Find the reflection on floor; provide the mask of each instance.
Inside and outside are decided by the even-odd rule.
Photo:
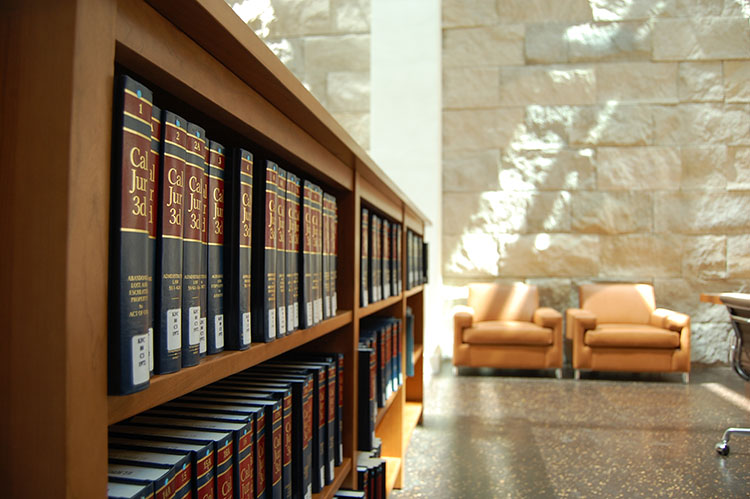
[[[403,489],[394,491],[391,498],[602,497],[750,497],[750,437],[733,436],[728,457],[720,457],[713,448],[728,426],[750,426],[750,389],[729,367],[694,367],[688,386],[682,383],[679,375],[583,373],[581,381],[555,379],[552,373],[516,372],[463,368],[457,377],[446,364],[439,375],[434,376],[425,388],[424,424],[416,429],[408,448]]]

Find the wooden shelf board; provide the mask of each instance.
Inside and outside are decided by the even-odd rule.
[[[402,298],[400,294],[396,296],[390,297],[370,304],[365,307],[360,308],[359,313],[359,319],[373,314],[390,306],[400,302]]]
[[[401,385],[397,391],[391,394],[392,395],[388,398],[384,407],[378,409],[376,420],[376,425],[375,423],[376,430],[385,416],[388,412],[391,406],[399,395],[400,391],[404,389],[404,385]]]
[[[414,348],[412,355],[413,365],[415,365],[416,366],[419,360],[422,356],[424,351],[424,346],[421,344],[416,344],[415,343]]]
[[[246,351],[227,351],[207,357],[197,366],[185,368],[173,374],[159,375],[152,378],[149,388],[131,395],[108,397],[108,424],[115,423],[190,392],[296,348],[342,327],[351,322],[353,315],[351,311],[340,311],[336,316],[308,329],[297,331],[290,335],[268,343],[255,343]]]
[[[414,287],[405,291],[405,295],[407,298],[416,295],[424,290],[424,286],[423,284]]]
[[[403,422],[403,429],[404,447],[405,449],[411,438],[412,433],[421,420],[423,409],[423,404],[420,402],[406,402],[404,407]]]
[[[336,467],[334,473],[334,479],[332,483],[327,486],[320,492],[312,495],[313,499],[328,499],[332,498],[336,491],[340,489],[345,479],[351,471],[352,467],[352,458],[344,458],[341,465]]]
[[[392,492],[395,486],[396,480],[401,470],[402,462],[402,458],[384,456],[386,457],[382,457],[386,462],[386,485],[387,497]]]

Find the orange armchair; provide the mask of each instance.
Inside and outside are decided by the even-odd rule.
[[[537,286],[518,283],[511,284],[469,284],[468,311],[457,312],[454,316],[454,339],[453,366],[508,368],[515,369],[554,369],[558,379],[562,374],[562,315],[554,309],[540,306]]]
[[[690,317],[684,314],[656,307],[653,285],[616,283],[618,284],[586,284],[579,287],[579,298],[580,308],[566,310],[566,337],[572,341],[572,363],[575,378],[580,379],[580,370],[650,372],[680,372],[685,383],[689,382],[690,360]]]

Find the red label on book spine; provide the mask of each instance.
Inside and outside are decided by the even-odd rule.
[[[149,190],[151,137],[142,135],[124,125],[122,139],[122,180],[121,229],[148,233],[148,208]],[[124,94],[124,113],[151,125],[152,104],[144,98],[140,98],[130,91],[126,90]]]

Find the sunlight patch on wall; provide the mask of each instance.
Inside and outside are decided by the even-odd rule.
[[[259,37],[264,38],[270,34],[269,26],[276,18],[274,9],[271,4],[271,0],[246,0],[235,3],[232,7],[235,13],[242,19],[245,24],[251,23],[255,24],[257,22],[260,26],[254,30]]]

